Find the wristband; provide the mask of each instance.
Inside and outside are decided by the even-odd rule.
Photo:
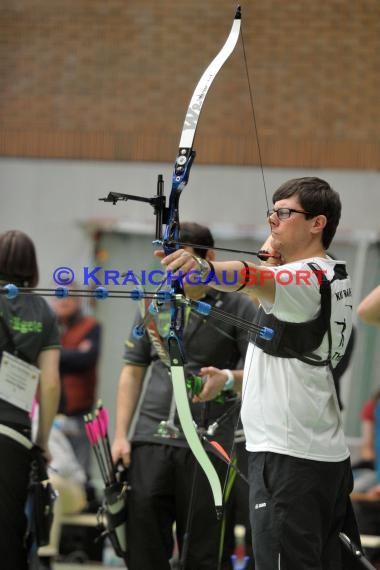
[[[249,276],[246,274],[244,281],[240,287],[239,285],[239,288],[234,291],[237,292],[241,290],[246,286],[249,281]],[[247,270],[249,270],[249,265],[245,261],[241,260],[240,261],[243,265],[247,273]]]
[[[221,371],[227,375],[227,379],[222,390],[223,391],[228,391],[232,389],[235,383],[235,379],[233,374],[231,370],[227,369],[224,369]]]
[[[215,270],[214,266],[212,262],[208,260],[206,260],[210,267],[210,273],[213,273],[215,277]]]
[[[202,280],[204,284],[207,284],[211,271],[215,271],[213,266],[209,261],[204,258],[199,257],[194,255],[192,255],[193,258],[197,263],[199,267],[199,273]]]

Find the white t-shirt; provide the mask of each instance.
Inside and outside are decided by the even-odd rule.
[[[242,419],[248,451],[268,451],[321,461],[339,462],[350,456],[342,428],[342,422],[331,372],[328,366],[312,366],[294,358],[282,358],[266,354],[251,342],[246,355],[242,396]],[[322,269],[329,280],[334,277],[334,265],[345,263],[326,258],[312,258],[288,264],[272,269],[277,273],[275,299],[273,305],[265,303],[261,304],[266,313],[271,313],[280,320],[291,322],[305,322],[315,318],[319,314],[321,298],[317,276],[310,274],[309,284],[299,277],[311,271],[306,263],[314,262]],[[331,318],[332,346],[332,363],[335,367],[346,349],[352,328],[352,301],[350,279],[334,280],[331,286],[332,297]],[[322,343],[314,353],[325,359],[328,355],[328,339],[326,333]]]

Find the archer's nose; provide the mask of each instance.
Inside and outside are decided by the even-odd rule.
[[[279,222],[279,220],[277,214],[274,212],[273,212],[268,216],[267,220],[271,227],[273,226],[277,226]]]

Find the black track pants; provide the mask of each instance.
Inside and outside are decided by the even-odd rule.
[[[342,551],[338,532],[344,527],[349,494],[352,488],[352,477],[349,459],[338,463],[320,462],[267,452],[249,453],[250,514],[253,548],[255,558],[256,570],[340,570],[342,566]]]

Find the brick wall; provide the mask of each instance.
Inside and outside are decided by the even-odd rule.
[[[173,162],[176,153],[185,112],[197,81],[226,38],[233,18],[235,3],[230,0],[192,0],[186,3],[172,0],[0,0],[0,155],[22,156],[163,161]],[[263,163],[274,166],[380,168],[380,2],[376,0],[246,0],[242,2],[244,40]],[[196,138],[197,161],[207,163],[258,164],[258,156],[241,42],[218,75],[206,98]]]

